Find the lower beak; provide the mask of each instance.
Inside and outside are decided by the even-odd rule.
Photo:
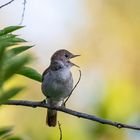
[[[70,62],[72,65],[77,67],[80,68],[79,66],[71,62]]]

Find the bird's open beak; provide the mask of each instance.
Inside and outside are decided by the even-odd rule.
[[[79,56],[81,55],[72,55],[71,58],[74,58]],[[72,65],[77,67],[80,68],[79,66],[71,62],[70,62]]]

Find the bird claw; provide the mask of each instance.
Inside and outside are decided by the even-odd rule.
[[[46,104],[46,99],[45,99],[40,102],[42,104]]]

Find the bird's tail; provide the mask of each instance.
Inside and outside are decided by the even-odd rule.
[[[48,109],[47,111],[46,124],[51,127],[55,127],[57,123],[57,111],[55,110]]]

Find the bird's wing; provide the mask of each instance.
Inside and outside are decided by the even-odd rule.
[[[49,72],[50,68],[52,71],[57,71],[63,68],[57,61],[55,61],[52,63],[51,64],[47,69],[46,68],[42,75],[42,82],[44,78],[44,76]]]
[[[42,82],[44,80],[44,76],[48,73],[50,68],[48,68],[50,67],[46,68],[42,75]]]

